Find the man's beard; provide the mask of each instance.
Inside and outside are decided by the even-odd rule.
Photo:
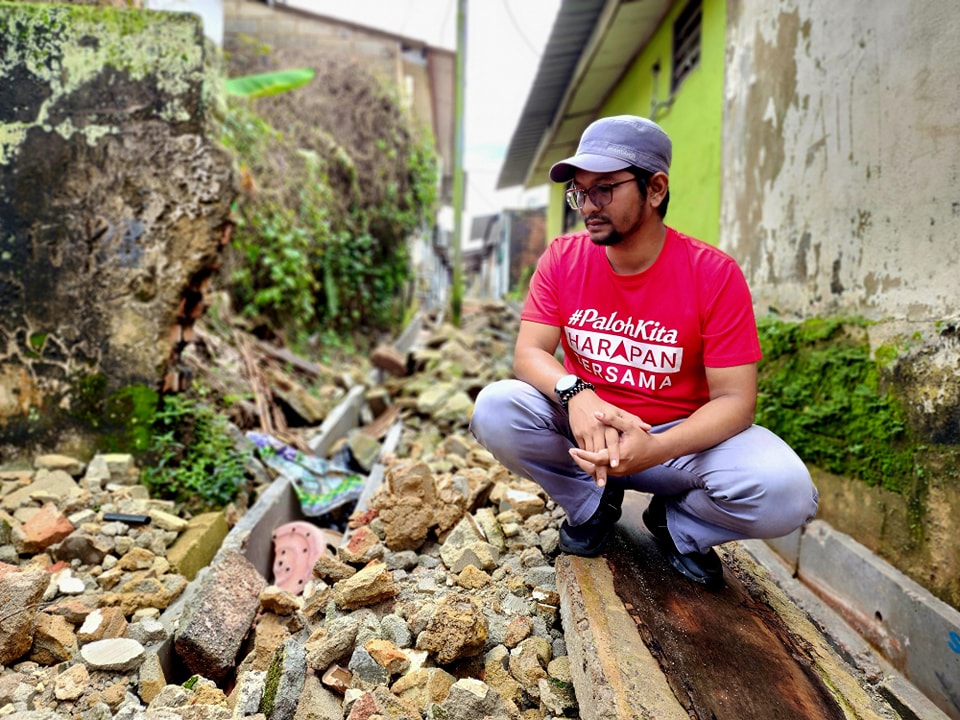
[[[594,244],[598,246],[613,246],[622,242],[624,238],[622,234],[616,230],[611,230],[609,234],[602,238],[596,239],[591,236],[591,239]]]
[[[608,218],[602,218],[611,228],[609,232],[606,236],[600,238],[596,238],[590,233],[591,241],[598,246],[613,246],[618,244],[623,241],[624,237],[622,233],[614,228],[613,228]],[[591,217],[585,220],[596,219],[602,219],[596,216]]]

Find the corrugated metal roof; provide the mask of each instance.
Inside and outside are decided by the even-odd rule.
[[[542,55],[537,73],[517,126],[512,137],[498,181],[498,188],[525,184],[527,171],[532,163],[544,134],[550,127],[563,98],[582,52],[594,30],[606,0],[564,0],[559,9],[546,47]]]
[[[537,185],[548,181],[547,173],[551,164],[573,153],[584,128],[597,117],[600,109],[633,61],[659,26],[674,0],[563,0],[520,119],[512,137],[497,183],[498,189],[518,185]]]

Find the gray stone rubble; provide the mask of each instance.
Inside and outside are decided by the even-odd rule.
[[[48,455],[2,470],[0,485],[0,717],[105,719],[234,718],[361,720],[376,718],[450,720],[579,718],[560,617],[553,564],[562,514],[534,484],[511,475],[477,444],[466,428],[473,396],[487,381],[508,374],[513,312],[493,304],[455,328],[436,330],[412,356],[412,374],[402,375],[400,362],[381,384],[405,425],[394,453],[382,459],[383,481],[353,518],[336,555],[321,555],[302,594],[283,592],[239,554],[198,576],[193,594],[166,556],[186,525],[171,504],[148,498],[130,456],[98,455],[88,462]],[[150,515],[151,522],[140,526],[104,520],[106,511]],[[191,595],[174,628],[164,628],[162,612]]]

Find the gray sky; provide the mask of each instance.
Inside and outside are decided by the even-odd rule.
[[[540,56],[551,31],[561,0],[467,0],[467,21],[464,167],[468,177],[465,218],[496,212],[504,207],[518,207],[545,202],[545,189],[524,192],[520,187],[497,192],[496,181],[508,146],[539,64]],[[455,49],[457,28],[457,0],[288,0],[289,4],[334,17],[425,41],[436,46]]]

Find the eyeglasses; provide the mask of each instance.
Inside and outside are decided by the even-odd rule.
[[[613,189],[618,186],[639,179],[635,177],[611,184],[597,184],[588,189],[583,189],[572,187],[568,188],[565,193],[566,200],[569,207],[574,210],[581,210],[585,204],[585,200],[588,196],[593,205],[599,208],[606,206],[612,201]]]

